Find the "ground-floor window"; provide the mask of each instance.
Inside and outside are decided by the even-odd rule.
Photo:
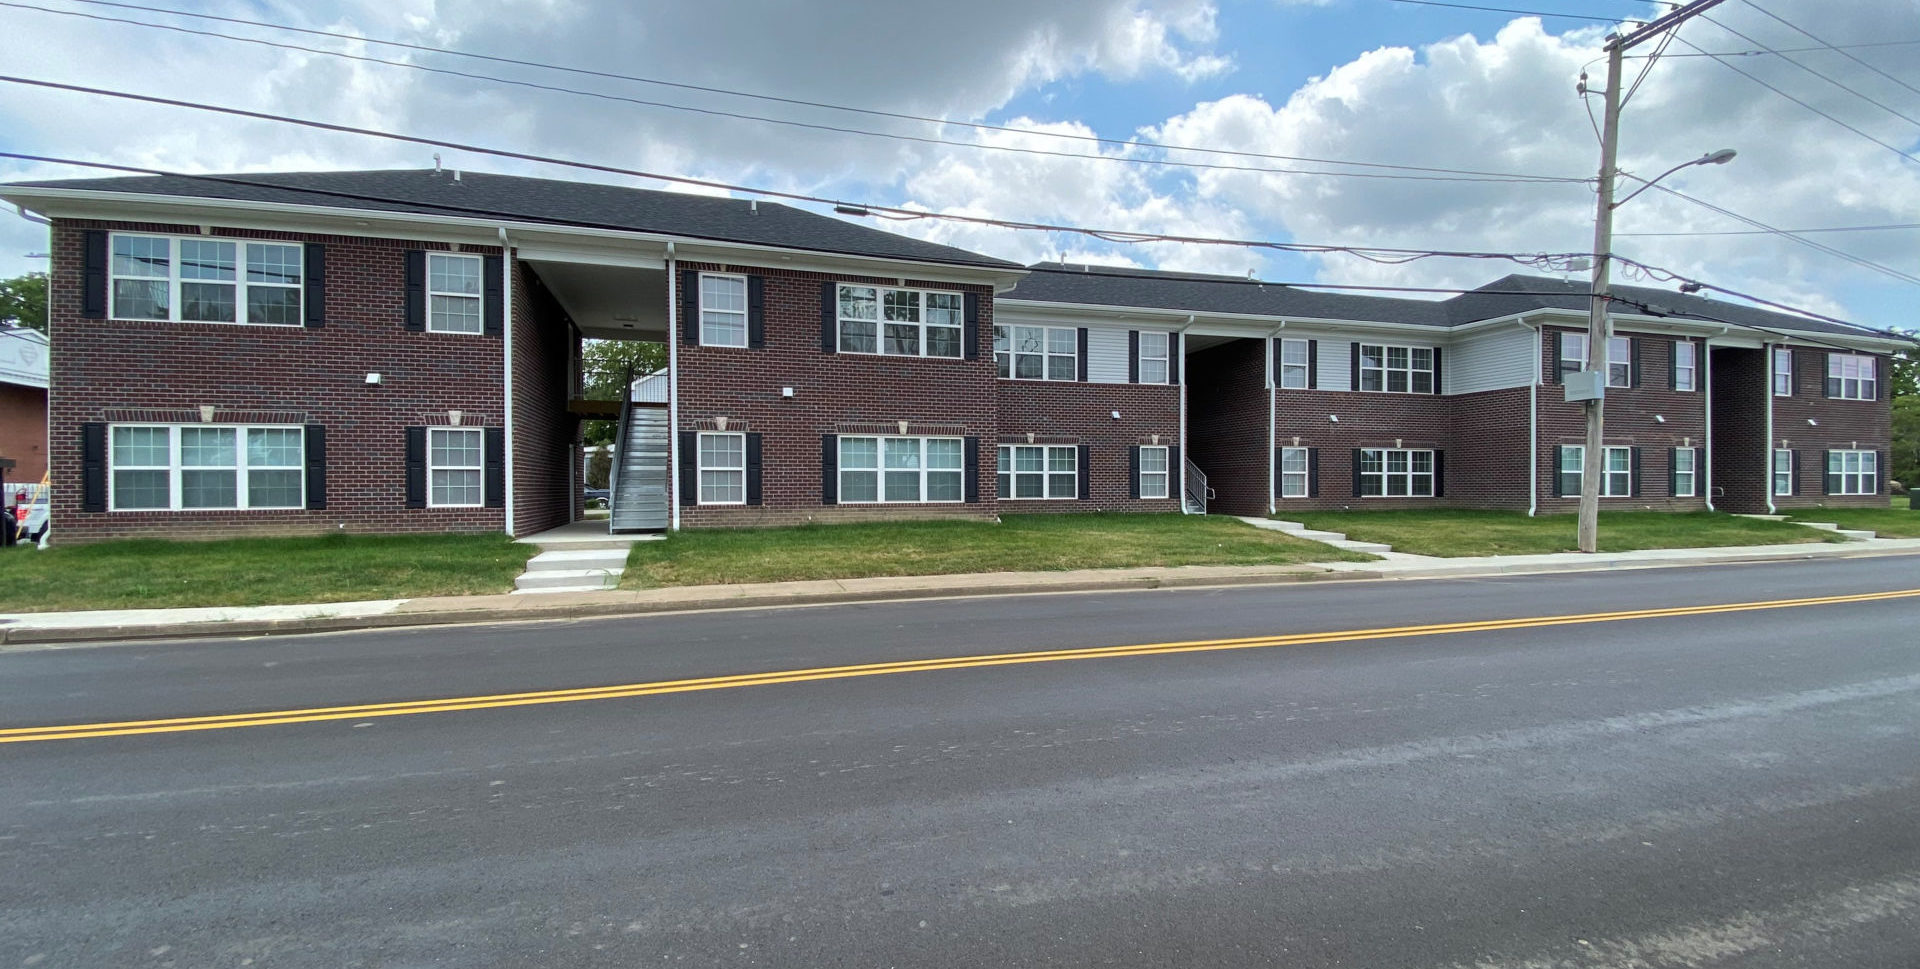
[[[1672,496],[1677,497],[1694,497],[1697,491],[1697,450],[1691,447],[1674,449],[1672,453]]]
[[[1138,449],[1139,457],[1139,496],[1144,499],[1164,499],[1170,496],[1169,448],[1165,446],[1143,446]]]
[[[998,494],[1001,499],[1073,499],[1078,497],[1078,450],[1077,446],[1003,445],[998,448]]]
[[[304,433],[302,427],[205,425],[115,425],[110,430],[109,492],[112,510],[164,510],[298,508],[304,506]]]
[[[1630,497],[1632,493],[1633,463],[1632,448],[1625,446],[1609,446],[1604,448],[1604,458],[1600,497]],[[1558,474],[1560,495],[1577,497],[1581,493],[1584,468],[1584,445],[1562,445],[1560,449]]]
[[[1794,492],[1794,453],[1787,449],[1775,449],[1772,453],[1772,495],[1777,496],[1791,496]]]
[[[845,504],[870,503],[927,503],[960,502],[964,500],[964,447],[962,438],[866,436],[839,436],[838,502]]]
[[[1834,495],[1873,495],[1878,493],[1878,472],[1876,452],[1867,450],[1835,450],[1827,452],[1827,493]]]
[[[699,503],[705,505],[740,505],[746,502],[746,441],[744,433],[700,433],[698,439]]]
[[[483,467],[484,442],[482,430],[477,428],[428,428],[429,507],[481,507],[484,496]]]
[[[1280,451],[1280,468],[1279,493],[1281,498],[1294,498],[1307,497],[1309,493],[1309,482],[1310,460],[1308,448],[1294,447],[1282,447]]]
[[[1434,452],[1430,450],[1384,449],[1361,449],[1360,454],[1360,495],[1366,497],[1434,497]]]

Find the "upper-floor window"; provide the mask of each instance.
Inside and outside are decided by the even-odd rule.
[[[1311,356],[1308,339],[1282,339],[1280,358],[1281,362],[1278,385],[1284,389],[1307,389],[1310,383],[1309,372]]]
[[[207,425],[117,425],[111,428],[109,459],[111,509],[118,511],[143,510],[301,508],[304,504],[304,432],[302,427]]]
[[[484,267],[482,256],[431,252],[427,254],[428,296],[428,330],[434,332],[478,334],[483,333],[482,286]]]
[[[1138,331],[1139,382],[1147,384],[1164,384],[1168,382],[1171,333],[1157,331]]]
[[[708,346],[746,347],[748,343],[748,286],[746,277],[742,275],[700,274],[699,279],[699,300],[700,344]]]
[[[962,293],[843,284],[838,287],[839,351],[849,353],[962,358],[964,298]]]
[[[1693,391],[1697,389],[1697,346],[1692,340],[1676,340],[1674,344],[1673,365],[1673,388],[1682,391]]]
[[[1608,343],[1607,387],[1630,387],[1632,380],[1632,343],[1629,337],[1610,337]],[[1560,343],[1559,368],[1562,375],[1588,369],[1588,335],[1583,332],[1561,332],[1559,336]]]
[[[964,500],[964,460],[963,439],[878,436],[841,436],[838,440],[838,501],[843,504],[870,503],[923,503],[960,502]]]
[[[1359,346],[1360,360],[1360,390],[1399,393],[1430,394],[1434,392],[1434,352],[1431,348],[1363,344]]]
[[[112,237],[109,265],[110,316],[116,319],[298,326],[302,324],[303,245],[116,233]]]
[[[1772,391],[1775,396],[1791,396],[1793,392],[1793,351],[1787,348],[1777,347],[1772,350]]]
[[[1874,400],[1878,398],[1876,360],[1872,356],[1829,352],[1827,358],[1826,397],[1856,400]]]
[[[1359,471],[1360,497],[1432,497],[1434,493],[1434,452],[1429,450],[1384,449],[1364,449],[1360,452],[1361,464]]]
[[[1000,499],[1073,499],[1078,497],[1078,450],[1077,446],[1001,445],[998,449],[998,479]]]
[[[1078,331],[1071,328],[1014,325],[995,325],[994,330],[994,344],[997,375],[1002,378],[1066,381],[1077,380]],[[1163,351],[1161,382],[1165,382],[1165,363]]]

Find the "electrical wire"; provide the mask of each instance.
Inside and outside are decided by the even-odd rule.
[[[1797,235],[1665,185],[1653,184],[1654,189],[1704,208],[1771,234],[1775,234],[1827,255],[1842,259],[1855,265],[1905,282],[1920,284],[1920,276],[1913,275]],[[1627,175],[1637,181],[1644,181],[1635,176]]]
[[[1630,22],[1642,22],[1636,19],[1631,20],[1614,16],[1586,15],[1459,3],[1436,0],[1389,0],[1396,3],[1467,10],[1505,13],[1552,18],[1611,23]]]
[[[1714,60],[1731,70],[1845,129],[1889,150],[1909,161],[1920,163],[1920,159],[1911,154],[1868,133],[1792,95],[1778,87],[1742,69],[1723,57],[1715,56]],[[1684,39],[1678,41],[1696,50],[1701,49]]]
[[[1782,59],[1808,73],[1901,119],[1920,128],[1920,120],[1904,113],[1813,68],[1792,57],[1781,55]],[[1746,41],[1759,45],[1759,41],[1703,14],[1702,19]]]
[[[1796,24],[1785,19],[1750,0],[1742,0],[1751,8],[1823,46],[1809,50],[1828,50],[1836,52],[1888,80],[1916,94],[1920,94],[1920,88],[1913,85],[1861,58],[1848,52],[1843,46],[1836,46]]]
[[[1683,58],[1704,57],[1745,57],[1817,52],[1832,50],[1864,49],[1900,46],[1920,46],[1920,39],[1912,40],[1869,42],[1840,45],[1830,45],[1815,47],[1779,48],[1724,52],[1669,53],[1662,56]],[[1623,59],[1631,60],[1649,56],[1628,54]],[[74,2],[87,2],[87,0],[74,0]]]
[[[1834,233],[1920,229],[1920,223],[1904,223],[1899,224],[1805,228],[1774,230],[1751,229],[1747,230],[1691,231],[1637,232],[1615,232],[1614,236],[1657,237],[1726,236],[1825,233]]]
[[[73,3],[147,12],[329,38],[343,41],[640,84],[935,125],[1049,138],[1131,149],[1143,148],[1224,156],[1438,174],[1475,176],[1520,181],[1587,182],[1591,179],[1357,161],[1150,142],[948,119],[729,89],[563,65],[261,21],[109,0],[68,0]],[[8,1],[1,5],[50,13],[139,26],[389,64],[396,62],[323,49],[281,44],[265,40],[163,24],[55,9]],[[496,78],[397,62],[402,66],[491,80]],[[662,107],[698,110],[664,103]],[[1068,157],[1099,157],[1070,153]]]

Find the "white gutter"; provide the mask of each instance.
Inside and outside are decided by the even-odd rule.
[[[1535,372],[1529,384],[1529,474],[1529,500],[1528,517],[1536,517],[1538,513],[1538,460],[1539,454],[1538,431],[1538,392],[1541,385],[1544,355],[1543,336],[1541,325],[1517,319],[1518,323],[1533,332],[1533,359],[1532,368]],[[1557,464],[1552,473],[1557,475],[1559,471]]]
[[[509,538],[515,534],[514,455],[514,379],[513,333],[514,329],[513,298],[514,257],[506,228],[502,226],[497,229],[503,256],[503,303],[502,311],[504,403],[503,410],[504,463],[504,529]]]
[[[1269,515],[1277,514],[1278,481],[1275,468],[1277,441],[1277,406],[1274,393],[1278,388],[1278,376],[1273,369],[1276,349],[1274,341],[1288,323],[1283,319],[1271,332],[1265,342],[1265,369],[1267,376],[1266,391],[1269,413],[1268,429],[1269,433],[1269,444],[1266,457],[1267,472],[1269,480]]]
[[[1765,424],[1766,430],[1766,443],[1763,453],[1765,461],[1764,490],[1767,514],[1777,514],[1774,498],[1774,406],[1776,395],[1773,389],[1774,344],[1763,344],[1763,362],[1766,379],[1765,387],[1767,403]],[[1794,360],[1790,380],[1797,374],[1798,361]],[[1801,469],[1790,466],[1790,474],[1797,476]]]
[[[51,221],[34,214],[30,214],[24,205],[16,203],[15,207],[17,215],[24,220],[44,226],[51,226]]]
[[[1169,477],[1178,473],[1180,482],[1177,493],[1182,513],[1187,514],[1187,505],[1184,492],[1186,480],[1184,470],[1185,462],[1192,460],[1187,433],[1188,397],[1188,363],[1185,358],[1184,339],[1187,329],[1193,325],[1194,317],[1189,315],[1184,324],[1176,331],[1179,347],[1170,347],[1170,353],[1178,353],[1181,363],[1179,391],[1179,436],[1182,465],[1179,469],[1169,468]]]
[[[668,370],[669,446],[668,491],[672,496],[670,503],[670,527],[674,532],[681,529],[681,496],[678,492],[680,479],[679,470],[680,453],[678,448],[679,432],[678,409],[678,371],[677,347],[680,336],[676,310],[678,274],[676,264],[675,242],[669,241],[666,246],[667,296],[667,329],[669,353]]]
[[[1704,396],[1705,429],[1703,438],[1701,467],[1696,468],[1696,476],[1702,483],[1702,494],[1708,511],[1716,511],[1712,493],[1712,477],[1713,429],[1711,350],[1713,336],[1709,335],[1703,341],[1698,370],[1701,375],[1701,391]],[[1767,454],[1767,490],[1771,493],[1771,450]],[[1771,392],[1771,377],[1769,368],[1768,391]],[[1727,328],[1723,328],[1722,333],[1727,332]]]

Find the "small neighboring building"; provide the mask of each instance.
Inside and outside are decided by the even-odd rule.
[[[47,440],[47,398],[49,378],[48,337],[37,331],[22,327],[0,327],[0,457],[16,462],[10,470],[0,471],[0,479],[10,484],[39,484],[48,471]]]

